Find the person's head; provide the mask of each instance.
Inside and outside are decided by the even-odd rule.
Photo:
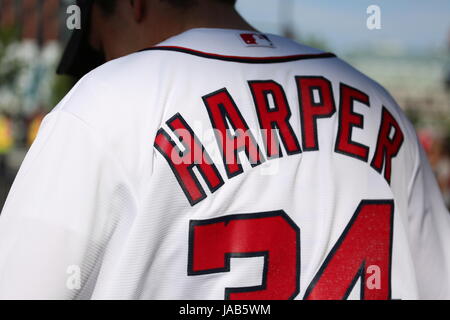
[[[90,43],[96,49],[104,53],[106,59],[110,60],[156,44],[172,36],[192,28],[201,27],[244,29],[252,28],[237,14],[234,8],[235,0],[102,0],[94,0],[91,14]]]
[[[166,39],[192,28],[222,28],[248,30],[256,31],[240,16],[234,8],[236,0],[76,0],[82,11],[82,28],[73,32],[57,70],[57,74],[70,75],[78,79],[93,69],[105,62],[152,46]]]

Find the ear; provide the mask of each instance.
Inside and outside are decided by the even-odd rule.
[[[145,0],[130,0],[130,4],[133,10],[134,18],[134,20],[138,23],[139,23],[143,20],[145,11]]]

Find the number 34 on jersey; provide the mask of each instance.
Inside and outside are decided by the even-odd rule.
[[[301,230],[283,210],[270,212],[232,215],[206,220],[190,221],[188,269],[188,276],[197,276],[230,271],[230,258],[263,256],[264,260],[262,284],[255,287],[225,288],[225,299],[238,300],[292,299],[297,297],[300,291],[301,260]],[[391,299],[391,271],[394,205],[393,200],[363,200],[306,290],[304,299],[335,300],[344,299],[348,297],[358,280],[361,280],[360,299],[379,300]]]

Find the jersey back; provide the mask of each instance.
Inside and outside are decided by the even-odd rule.
[[[193,29],[166,41],[155,47],[110,62],[88,74],[55,110],[75,115],[101,136],[108,153],[118,165],[111,175],[117,175],[116,184],[104,198],[111,201],[103,218],[91,223],[107,225],[109,232],[100,227],[101,249],[87,264],[88,276],[78,297],[102,298],[189,299],[397,299],[419,298],[421,289],[428,287],[418,277],[418,269],[441,273],[448,285],[448,254],[442,256],[439,246],[424,246],[439,257],[434,266],[426,265],[422,253],[415,253],[415,246],[434,233],[441,234],[437,221],[448,227],[448,216],[442,215],[424,230],[423,205],[426,197],[421,179],[421,153],[413,128],[395,102],[383,88],[332,54],[307,47],[278,36],[234,30]],[[438,199],[438,191],[432,188],[429,199]],[[439,244],[448,235],[431,241]],[[416,229],[418,236],[410,236]]]

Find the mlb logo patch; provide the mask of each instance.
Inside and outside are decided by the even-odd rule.
[[[251,47],[267,47],[274,48],[274,46],[272,42],[267,35],[259,33],[240,33],[239,36],[246,46]]]

